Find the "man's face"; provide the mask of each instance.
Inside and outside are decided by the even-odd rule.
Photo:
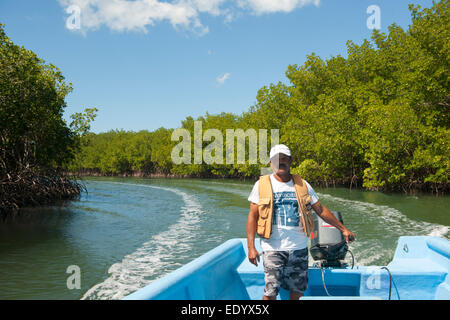
[[[292,162],[292,161],[291,157],[281,153],[279,153],[271,159],[270,163],[275,173],[280,174],[289,174],[290,172],[290,166]]]

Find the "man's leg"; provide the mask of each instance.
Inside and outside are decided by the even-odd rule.
[[[290,252],[288,261],[285,270],[285,276],[283,279],[282,287],[288,289],[290,292],[290,300],[297,300],[303,296],[304,291],[306,291],[308,283],[308,252],[306,248],[305,249],[297,250]]]
[[[288,258],[289,253],[281,251],[268,251],[263,253],[263,259],[265,278],[265,286],[263,300],[276,300],[281,284],[283,274],[283,270]]]

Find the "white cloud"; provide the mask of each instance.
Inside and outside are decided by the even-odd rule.
[[[200,12],[205,12],[215,16],[221,15],[222,14],[222,10],[220,7],[222,4],[226,2],[226,0],[187,0],[187,2],[191,4],[194,7]]]
[[[216,82],[220,85],[223,85],[226,80],[228,80],[231,74],[227,72],[228,73],[223,74],[223,75],[216,78]]]
[[[198,17],[199,12],[208,11],[215,12],[216,7],[203,5],[201,0],[185,1],[179,1],[175,3],[161,2],[157,0],[137,0],[133,1],[119,0],[58,0],[65,8],[74,5],[80,7],[81,17],[81,27],[83,30],[90,29],[96,29],[103,25],[115,31],[141,31],[146,32],[148,26],[152,26],[165,20],[172,24],[174,28],[182,27],[198,33],[203,34],[208,32],[208,28],[202,25]],[[199,8],[196,7],[194,1],[198,1]]]
[[[253,13],[260,14],[282,12],[290,12],[298,8],[302,7],[306,5],[312,5],[319,6],[321,0],[238,0],[238,5],[242,8],[249,8]]]
[[[203,25],[199,19],[200,14],[207,14],[215,17],[222,16],[225,23],[229,23],[235,18],[247,12],[255,14],[265,14],[279,12],[290,12],[305,5],[312,4],[318,6],[321,0],[176,0],[169,2],[158,0],[58,0],[65,9],[73,5],[80,8],[81,32],[97,29],[104,25],[112,30],[121,32],[126,31],[136,31],[147,32],[149,27],[153,26],[163,21],[167,21],[176,29],[183,28],[200,35],[204,35],[209,32],[208,27]]]

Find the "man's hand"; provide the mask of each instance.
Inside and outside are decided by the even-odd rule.
[[[260,256],[257,250],[253,247],[248,249],[248,258],[250,262],[256,266],[257,266],[259,261],[260,261]]]
[[[356,235],[350,231],[335,217],[331,211],[319,202],[316,202],[312,207],[317,214],[318,215],[326,222],[337,228],[337,229],[341,231],[347,243],[353,242],[356,238]]]
[[[342,233],[345,238],[347,243],[351,243],[352,242],[356,239],[356,235],[347,229],[345,229]]]

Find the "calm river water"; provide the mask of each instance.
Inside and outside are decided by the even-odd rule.
[[[225,180],[171,179],[109,178],[86,178],[84,182],[88,190],[79,200],[69,202],[63,205],[22,210],[16,217],[0,222],[0,299],[119,299],[158,278],[176,269],[229,239],[245,237],[245,227],[249,205],[247,198],[254,183]],[[341,212],[346,226],[357,235],[357,241],[350,245],[358,265],[386,265],[392,259],[398,237],[402,235],[430,235],[449,238],[450,214],[450,197],[410,196],[336,188],[326,189],[316,188],[321,202],[331,209]],[[80,288],[69,289],[67,283],[71,284],[73,265],[80,270]]]

